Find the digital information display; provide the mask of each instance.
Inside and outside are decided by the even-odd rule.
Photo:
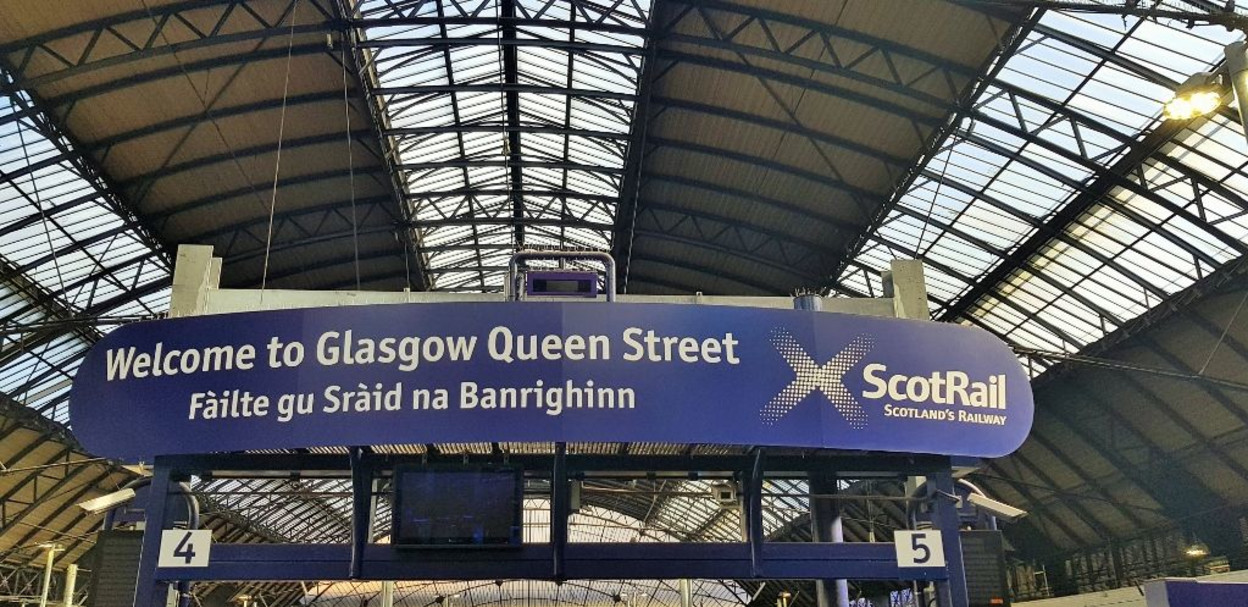
[[[523,480],[520,470],[479,468],[461,469],[433,469],[399,466],[394,473],[392,545],[399,547],[472,546],[515,546],[521,543],[523,488]]]

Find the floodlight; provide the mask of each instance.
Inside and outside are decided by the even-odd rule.
[[[1175,92],[1175,96],[1164,105],[1163,112],[1165,118],[1172,120],[1188,120],[1217,111],[1221,107],[1225,89],[1220,83],[1217,75],[1207,72],[1200,72],[1189,77]]]
[[[1190,558],[1203,558],[1209,555],[1209,547],[1201,541],[1197,540],[1187,547],[1183,553]]]
[[[133,488],[125,488],[120,490],[95,498],[81,502],[77,505],[90,514],[97,514],[125,504],[132,500],[136,494]]]
[[[1027,512],[1023,510],[978,494],[972,493],[968,499],[971,504],[984,511],[994,516],[1007,522],[1013,522],[1027,515]]]

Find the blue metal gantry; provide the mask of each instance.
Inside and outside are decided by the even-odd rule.
[[[565,444],[557,444],[553,455],[473,456],[471,463],[504,463],[522,468],[529,480],[549,483],[551,542],[498,550],[442,548],[413,552],[374,542],[375,502],[389,472],[398,464],[464,463],[468,458],[373,454],[352,448],[348,456],[307,454],[222,454],[157,457],[151,482],[135,607],[157,607],[166,603],[166,584],[181,582],[229,581],[420,580],[563,580],[700,578],[750,580],[838,579],[934,582],[939,606],[966,607],[967,599],[950,457],[896,454],[851,455],[832,452],[771,455],[760,448],[735,456],[640,456],[568,455]],[[212,547],[210,564],[201,568],[162,568],[156,562],[166,521],[164,506],[174,482],[195,478],[300,477],[350,477],[352,489],[351,541],[347,543],[297,544],[217,544]],[[768,542],[764,536],[762,506],[765,482],[780,478],[817,478],[831,474],[839,478],[927,476],[932,528],[941,531],[946,567],[899,568],[895,547],[890,543]],[[569,489],[571,480],[613,476],[695,478],[706,476],[738,479],[741,487],[742,541],[711,543],[568,543]]]

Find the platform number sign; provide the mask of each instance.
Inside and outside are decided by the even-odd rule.
[[[166,568],[175,567],[204,567],[208,566],[213,533],[209,530],[164,530],[162,534],[158,563],[158,567]]]
[[[933,530],[923,530],[919,531],[895,531],[894,540],[897,556],[897,564],[899,568],[927,567],[944,567],[946,564],[941,532]]]

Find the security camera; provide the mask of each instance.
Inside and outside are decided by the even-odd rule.
[[[711,496],[717,503],[721,509],[729,509],[737,506],[737,492],[734,484],[727,482],[714,483],[710,488]]]
[[[130,488],[126,488],[102,496],[81,502],[77,505],[90,514],[95,514],[106,511],[124,504],[132,500],[136,494],[134,490]]]
[[[1027,515],[1026,511],[986,497],[981,495],[972,493],[968,499],[971,504],[992,515],[1007,522],[1013,522]]]

